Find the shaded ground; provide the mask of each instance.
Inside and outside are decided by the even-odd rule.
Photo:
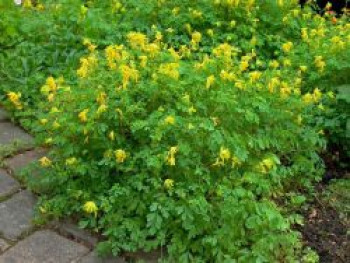
[[[321,263],[337,263],[350,262],[350,174],[347,170],[336,165],[339,161],[339,155],[336,153],[324,158],[328,170],[323,180],[318,186],[314,200],[309,205],[309,209],[304,213],[305,219],[305,225],[299,230],[302,232],[305,245],[310,247],[318,253]],[[350,160],[346,160],[346,164]]]
[[[328,263],[333,262],[335,263],[350,262],[350,246],[349,229],[349,225],[344,220],[340,219],[339,213],[335,209],[325,202],[321,201],[315,201],[305,216],[305,224],[301,231],[303,235],[305,243],[317,252],[320,258],[320,262]]]

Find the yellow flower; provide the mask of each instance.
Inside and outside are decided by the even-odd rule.
[[[274,60],[270,62],[269,65],[270,67],[275,69],[279,67],[279,65],[280,65],[278,61]]]
[[[166,124],[171,125],[175,124],[175,118],[172,116],[167,116],[164,121]]]
[[[303,65],[300,66],[300,71],[302,72],[306,72],[308,68],[307,66]]]
[[[129,34],[128,32],[127,38],[129,43],[132,48],[137,49],[139,48],[144,49],[145,46],[148,40],[147,39],[146,35],[145,35],[141,33],[135,32],[130,32]]]
[[[139,75],[139,71],[136,69],[127,65],[122,65],[121,64],[120,69],[122,76],[123,80],[123,89],[126,89],[128,84],[129,84],[129,81],[132,80],[136,82],[138,81]]]
[[[174,180],[170,179],[166,179],[164,182],[164,187],[168,190],[172,189],[174,186]]]
[[[52,129],[56,129],[60,128],[61,125],[56,121],[58,120],[55,120],[52,126],[54,128]]]
[[[31,0],[24,0],[23,5],[24,8],[32,8],[33,6]]]
[[[220,151],[219,156],[223,164],[224,164],[225,161],[229,159],[230,159],[231,155],[230,150],[226,148],[222,147],[221,147]]]
[[[84,109],[83,111],[78,114],[78,117],[81,122],[87,122],[88,118],[87,119],[87,114],[89,111],[89,109]]]
[[[43,125],[47,124],[48,122],[48,120],[46,119],[40,119],[40,123]]]
[[[167,160],[166,158],[168,165],[173,166],[175,166],[176,162],[175,155],[178,151],[178,146],[174,146],[169,148],[171,149],[168,151]]]
[[[20,101],[21,95],[21,93],[9,92],[8,91],[7,96],[10,101],[15,107],[15,108],[19,110],[23,108],[23,107]]]
[[[77,159],[75,157],[71,157],[71,158],[66,159],[65,164],[66,162],[66,165],[70,166],[76,164],[77,163]]]
[[[108,134],[108,138],[112,141],[116,140],[115,139],[115,135],[114,131],[112,131]]]
[[[49,158],[45,157],[41,157],[43,158],[39,159],[40,165],[43,167],[47,167],[51,166],[52,162]]]
[[[275,168],[275,163],[273,159],[271,158],[266,158],[259,163],[259,168],[260,172],[264,173],[268,173],[274,166]]]
[[[115,153],[115,157],[118,163],[123,163],[127,157],[126,152],[124,150],[120,149],[117,150],[113,153]]]
[[[323,57],[321,56],[316,56],[314,61],[315,65],[319,70],[320,71],[322,72],[324,69],[326,65],[327,64],[323,61]]]
[[[97,110],[97,114],[100,114],[106,111],[108,107],[104,104],[101,104]]]
[[[293,43],[291,42],[286,42],[288,43],[284,43],[282,46],[283,51],[286,53],[290,52],[293,46]]]
[[[188,111],[189,111],[189,115],[190,114],[196,113],[197,109],[196,111],[196,107],[195,109],[193,106],[191,106]]]
[[[297,117],[297,124],[300,125],[302,124],[303,119],[301,115],[299,114]]]
[[[179,63],[167,63],[160,65],[159,70],[160,73],[177,80],[179,77],[179,70],[178,72],[179,67]]]
[[[206,83],[206,88],[209,89],[215,82],[215,77],[216,76],[212,75],[208,77]]]
[[[94,214],[96,218],[97,215],[98,209],[98,208],[95,202],[91,201],[88,201],[84,204],[83,209],[84,211],[89,214]]]
[[[201,33],[196,31],[197,32],[192,33],[192,42],[193,44],[197,44],[201,41],[202,37]]]
[[[301,31],[301,36],[304,41],[307,41],[308,39],[308,33],[307,28],[302,28]]]
[[[249,72],[250,80],[251,82],[255,82],[255,81],[259,80],[260,76],[261,78],[262,73],[258,71],[254,71],[250,73]]]
[[[96,100],[100,105],[105,104],[107,96],[108,95],[104,92],[100,92],[102,93],[99,93],[96,99]]]
[[[240,63],[240,69],[242,72],[248,69],[249,65],[249,61],[245,60],[242,60]]]
[[[317,88],[315,88],[313,93],[314,101],[317,102],[322,98],[322,92]]]
[[[175,16],[179,14],[180,10],[180,8],[178,7],[176,7],[172,9],[172,14]]]
[[[240,166],[242,163],[239,159],[238,157],[234,156],[232,158],[232,167],[234,168]]]
[[[46,145],[50,145],[53,141],[54,140],[50,137],[51,138],[47,138],[45,141],[45,143]]]
[[[308,93],[306,93],[303,97],[303,101],[307,104],[313,103],[314,101],[314,96],[312,94]]]
[[[55,79],[51,76],[47,78],[46,81],[46,85],[49,87],[50,91],[54,91],[58,88],[57,87],[55,80]]]
[[[49,102],[53,102],[55,97],[55,95],[51,93],[51,94],[48,95],[47,98]]]
[[[207,32],[206,32],[208,36],[213,37],[214,35],[214,30],[212,29],[208,29]]]
[[[140,62],[140,66],[143,68],[145,68],[147,64],[148,58],[147,56],[143,55],[141,56],[139,56]]]

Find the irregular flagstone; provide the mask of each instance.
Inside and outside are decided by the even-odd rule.
[[[80,228],[76,225],[72,223],[68,222],[57,222],[56,224],[55,222],[55,227],[59,233],[72,239],[83,243],[91,248],[93,248],[98,243],[98,239],[92,235],[87,231]]]
[[[0,122],[5,121],[9,119],[9,115],[8,114],[4,109],[0,108]]]
[[[127,262],[123,259],[119,257],[111,257],[103,258],[98,256],[94,250],[93,252],[91,252],[87,255],[82,258],[82,259],[77,262],[82,263],[125,263]]]
[[[34,145],[34,141],[33,137],[24,131],[20,128],[11,123],[7,122],[0,122],[0,146],[10,146],[15,143],[17,142],[19,147],[21,149],[25,147],[33,146]]]
[[[0,203],[0,234],[7,239],[11,240],[15,240],[32,229],[32,220],[33,210],[35,203],[35,199],[34,195],[27,191],[23,191],[16,194],[9,199],[5,201]]]
[[[0,254],[4,252],[4,251],[10,247],[10,245],[4,240],[0,238]]]
[[[24,168],[34,161],[36,161],[42,157],[45,156],[46,150],[42,149],[34,149],[36,150],[27,151],[23,153],[17,155],[11,158],[5,160],[5,165],[12,170],[13,174],[17,176],[21,171]]]
[[[5,170],[1,169],[0,170],[0,202],[1,200],[1,199],[17,191],[20,187],[19,183],[11,177],[9,176]]]
[[[11,248],[7,250],[4,254],[0,255],[0,263],[23,263],[27,262],[34,263],[68,263],[75,262],[89,251],[86,247],[56,234],[55,232],[47,230],[38,231],[21,241]]]

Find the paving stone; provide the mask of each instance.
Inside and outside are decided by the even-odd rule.
[[[5,201],[0,203],[0,233],[6,238],[10,240],[16,240],[22,235],[26,233],[33,227],[32,222],[33,208],[35,204],[35,199],[34,195],[27,191],[23,191],[16,194],[9,199]]]
[[[5,197],[13,193],[19,189],[20,187],[19,183],[14,179],[8,175],[6,171],[2,169],[0,169],[0,200],[4,197]]]
[[[20,128],[11,123],[7,122],[0,122],[0,145],[5,146],[9,146],[13,143],[18,141],[21,149],[24,146],[29,146],[34,144],[34,140],[32,136],[31,136]]]
[[[5,121],[9,119],[9,115],[8,114],[4,109],[0,108],[0,122],[3,121]]]
[[[0,238],[0,254],[4,252],[7,248],[11,247],[10,246],[6,241]]]
[[[46,151],[43,149],[37,149],[33,150],[24,152],[6,160],[5,159],[5,164],[12,170],[15,175],[18,175],[22,169],[29,165],[30,163],[35,161],[39,159],[44,156],[45,156]]]
[[[82,242],[86,245],[92,248],[98,243],[98,239],[92,235],[87,231],[78,227],[77,225],[70,222],[58,222],[54,224],[59,233],[72,239]]]
[[[98,256],[96,252],[92,251],[94,252],[91,252],[87,255],[82,258],[82,259],[77,262],[82,263],[125,263],[127,262],[123,259],[119,257],[108,257],[103,258]]]
[[[86,247],[56,234],[54,231],[44,230],[33,233],[32,235],[21,241],[11,248],[7,250],[4,254],[0,256],[0,263],[22,263],[26,262],[35,263],[68,263],[75,262],[89,251]]]

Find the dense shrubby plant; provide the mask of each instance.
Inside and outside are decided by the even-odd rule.
[[[287,68],[247,71],[249,65],[256,65],[256,54],[252,53],[239,58],[236,47],[221,43],[209,54],[193,61],[201,38],[193,36],[192,43],[178,52],[164,44],[158,36],[151,40],[141,33],[131,32],[127,35],[129,44],[107,46],[104,58],[90,41],[84,41],[90,53],[81,59],[81,64],[77,71],[80,78],[77,86],[66,87],[63,80],[48,78],[41,91],[50,102],[39,119],[38,132],[44,131],[43,141],[53,147],[52,155],[39,160],[44,169],[42,182],[47,188],[40,207],[43,216],[59,216],[74,213],[83,215],[82,226],[98,228],[108,239],[99,247],[118,253],[124,250],[152,249],[167,245],[170,259],[183,261],[222,261],[227,260],[260,261],[293,260],[300,248],[297,234],[289,228],[294,219],[285,217],[273,199],[283,197],[286,190],[305,186],[316,179],[318,158],[316,152],[322,144],[317,128],[303,125],[322,96],[316,89],[310,100],[300,95],[300,86],[291,75],[286,75]],[[40,179],[36,177],[31,183],[35,187]]]
[[[92,228],[103,233],[107,240],[100,245],[101,251],[111,251],[116,254],[122,251],[149,250],[166,245],[170,261],[252,261],[271,262],[292,261],[300,256],[301,244],[297,232],[291,231],[291,225],[300,221],[296,216],[287,216],[279,204],[300,203],[292,192],[309,186],[321,173],[318,151],[324,148],[323,134],[336,134],[343,138],[344,130],[339,129],[348,115],[344,106],[334,109],[336,93],[332,83],[342,84],[347,81],[349,65],[344,59],[349,53],[349,24],[343,19],[315,16],[309,9],[299,10],[297,1],[211,0],[194,1],[164,0],[90,1],[85,5],[73,0],[43,1],[43,5],[18,7],[3,6],[9,11],[1,14],[0,27],[9,37],[0,37],[0,45],[7,48],[0,52],[3,84],[0,88],[8,106],[13,108],[18,116],[30,115],[29,127],[40,135],[42,143],[52,149],[50,155],[40,160],[41,174],[28,175],[27,180],[31,187],[42,194],[38,210],[45,219],[73,215],[81,219],[81,226]],[[338,110],[342,113],[341,125],[335,127],[330,121]]]

